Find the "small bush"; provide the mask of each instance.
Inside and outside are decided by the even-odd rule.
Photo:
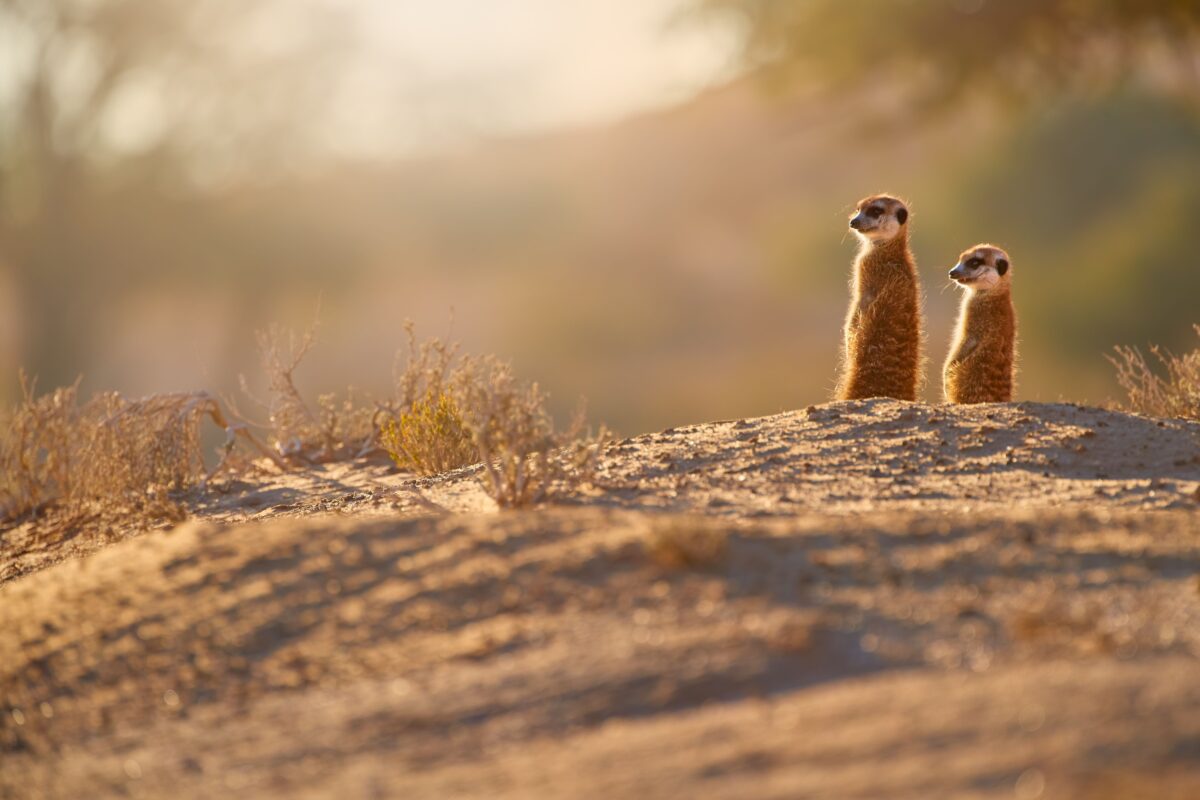
[[[398,465],[424,475],[434,475],[473,463],[477,453],[471,434],[465,426],[456,401],[447,393],[428,395],[414,403],[397,417],[384,423],[380,436],[380,443]]]
[[[492,357],[470,358],[461,355],[458,345],[434,338],[419,343],[409,323],[407,358],[403,367],[395,372],[395,393],[390,420],[382,426],[381,442],[399,465],[428,475],[481,461],[484,486],[500,507],[520,507],[539,503],[555,491],[566,490],[591,480],[605,433],[594,436],[586,430],[583,413],[578,413],[569,428],[558,431],[545,405],[546,398],[537,385],[517,382],[509,365]]]
[[[361,457],[378,450],[378,436],[382,418],[380,406],[374,399],[352,387],[348,387],[345,394],[340,396],[332,393],[320,395],[317,400],[319,431],[319,441],[326,445],[321,457],[328,459]]]
[[[1156,372],[1137,347],[1115,347],[1116,355],[1107,357],[1117,370],[1117,379],[1127,396],[1127,409],[1152,416],[1200,419],[1200,347],[1182,356],[1176,356],[1155,346],[1150,350],[1165,369],[1165,377]],[[1194,328],[1200,335],[1200,324]]]
[[[33,386],[22,372],[20,379],[23,400],[0,420],[2,435],[0,439],[0,511],[5,519],[15,518],[40,507],[69,489],[73,482],[72,443],[77,439],[77,385],[55,389],[52,393],[38,397]]]
[[[443,396],[455,403],[455,389],[465,378],[457,346],[435,338],[418,343],[412,323],[405,324],[408,342],[404,360],[398,355],[393,375],[394,391],[392,398],[378,400],[349,389],[345,395],[326,394],[318,397],[315,406],[310,406],[297,386],[296,372],[316,341],[316,323],[301,335],[274,325],[257,334],[260,363],[268,385],[265,398],[256,397],[243,377],[242,391],[267,413],[267,422],[256,427],[268,428],[275,455],[291,463],[323,462],[366,456],[384,449],[403,467],[430,475],[471,462],[474,458],[463,460],[461,442],[452,425],[439,427],[434,413]],[[445,441],[436,441],[439,432],[451,436]],[[416,409],[432,400],[434,407]]]
[[[268,413],[268,424],[256,426],[268,429],[275,454],[284,460],[304,462],[322,462],[362,456],[376,450],[381,420],[381,409],[369,398],[360,396],[352,387],[343,398],[330,394],[318,396],[315,413],[305,401],[295,382],[295,372],[316,341],[316,324],[299,336],[274,325],[257,333],[260,362],[267,381],[267,397],[261,400],[252,393],[243,376],[242,391]]]
[[[234,445],[239,438],[254,440],[244,429],[228,424],[216,400],[204,393],[157,395],[132,402],[115,393],[103,393],[80,405],[76,384],[38,397],[33,384],[21,375],[22,400],[5,418],[5,432],[0,438],[0,515],[9,520],[49,506],[70,512],[112,519],[177,519],[183,512],[171,495],[202,482],[228,466]],[[206,470],[200,448],[200,428],[206,418],[226,431],[229,438],[223,461],[212,471]]]
[[[514,378],[510,364],[488,357],[468,362],[462,373],[467,377],[459,389],[464,424],[471,433],[484,469],[485,486],[498,505],[511,508],[536,504],[556,490],[566,490],[590,481],[607,434],[603,429],[596,436],[587,431],[582,408],[566,430],[558,431],[545,405],[546,396],[536,384],[522,384]]]
[[[476,462],[478,455],[471,433],[464,423],[461,408],[462,389],[470,380],[469,363],[460,356],[458,345],[434,338],[418,343],[413,324],[406,324],[407,348],[403,364],[398,353],[394,373],[394,395],[380,431],[380,443],[399,466],[426,475],[437,474]]]
[[[469,378],[469,363],[461,356],[459,344],[444,342],[436,337],[418,343],[414,324],[410,321],[404,324],[408,343],[402,370],[399,352],[393,370],[395,410],[400,411],[410,409],[420,401],[458,392]]]

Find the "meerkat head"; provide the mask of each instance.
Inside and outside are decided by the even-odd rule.
[[[859,202],[855,213],[850,217],[849,226],[865,241],[876,242],[891,240],[906,230],[909,212],[905,204],[900,200],[889,195],[873,195]]]
[[[989,291],[1001,286],[1007,286],[1011,279],[1010,259],[1004,250],[988,244],[981,244],[962,252],[958,262],[949,272],[949,277],[968,290],[976,292]]]

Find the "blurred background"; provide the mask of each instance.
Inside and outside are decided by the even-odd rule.
[[[131,394],[203,388],[235,393],[238,374],[257,371],[253,332],[273,321],[304,329],[320,311],[320,341],[298,376],[303,388],[386,390],[406,317],[424,334],[459,338],[467,349],[512,358],[520,375],[539,379],[562,410],[586,394],[593,416],[623,433],[790,409],[825,400],[832,388],[853,242],[845,216],[858,197],[887,190],[912,201],[914,246],[927,291],[931,399],[940,393],[939,373],[959,297],[944,278],[960,249],[986,239],[1011,250],[1022,336],[1020,398],[1101,402],[1118,392],[1104,354],[1118,343],[1191,347],[1200,317],[1200,4],[1184,0],[571,0],[0,0],[0,399],[12,400],[22,365],[46,387],[84,377],[85,390],[113,388]]]

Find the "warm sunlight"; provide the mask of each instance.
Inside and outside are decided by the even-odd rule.
[[[0,797],[4,800],[471,800],[819,798],[1089,800],[1200,798],[1200,256],[1200,2],[1180,0],[0,0]]]
[[[489,136],[612,121],[638,111],[677,101],[729,77],[734,67],[734,37],[723,27],[675,23],[681,0],[446,0],[434,4],[425,0],[365,0],[352,6],[361,14],[366,50],[350,87],[355,99],[344,108],[346,135],[375,151],[386,152],[398,145],[421,148]]]

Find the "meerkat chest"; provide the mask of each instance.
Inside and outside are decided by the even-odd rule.
[[[960,329],[957,347],[952,352],[952,358],[956,361],[962,361],[969,357],[977,348],[980,342],[980,337],[966,328]]]

